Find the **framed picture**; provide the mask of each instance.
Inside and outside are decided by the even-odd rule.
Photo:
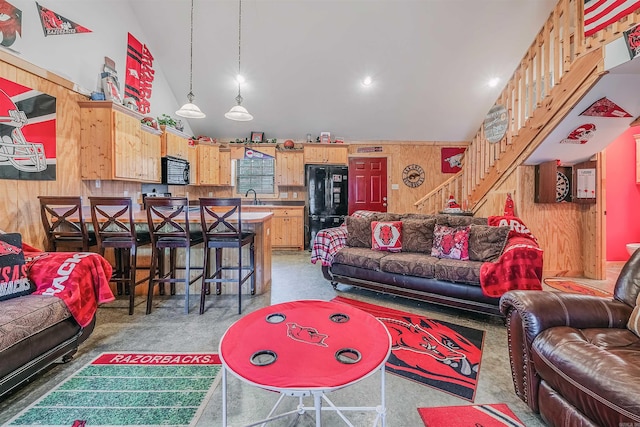
[[[321,132],[320,135],[320,142],[323,143],[330,143],[330,132]]]
[[[250,141],[254,143],[262,143],[264,140],[264,132],[258,132],[252,131],[251,134]]]

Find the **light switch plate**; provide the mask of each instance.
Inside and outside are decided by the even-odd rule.
[[[398,190],[399,188],[399,184],[392,184],[391,187],[392,190]]]

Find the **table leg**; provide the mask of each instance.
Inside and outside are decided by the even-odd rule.
[[[322,427],[321,418],[322,401],[321,403],[322,392],[314,391],[316,392],[313,392],[314,399],[314,403],[316,415],[316,427]]]
[[[222,426],[225,427],[227,426],[227,375],[226,368],[223,364],[222,369]]]
[[[380,416],[381,414],[382,427],[385,427],[386,423],[386,417],[385,394],[385,364],[382,364],[381,371],[381,405],[380,412],[381,410]]]

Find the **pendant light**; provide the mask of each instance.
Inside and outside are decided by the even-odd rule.
[[[231,120],[238,121],[248,121],[253,120],[253,117],[241,104],[243,100],[240,89],[241,84],[240,80],[241,72],[241,26],[242,4],[242,0],[239,0],[239,21],[238,44],[238,94],[236,98],[237,105],[233,107],[226,113],[225,112],[225,117]]]
[[[176,111],[176,115],[187,118],[206,118],[205,114],[193,103],[194,95],[192,89],[193,61],[193,20],[194,0],[191,0],[191,11],[190,44],[190,73],[189,92],[187,96],[188,103],[184,104],[180,109]]]

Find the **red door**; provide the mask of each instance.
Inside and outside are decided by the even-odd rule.
[[[350,216],[355,210],[368,210],[382,212],[387,212],[387,158],[350,158],[349,163],[348,177],[349,193],[348,212]]]

